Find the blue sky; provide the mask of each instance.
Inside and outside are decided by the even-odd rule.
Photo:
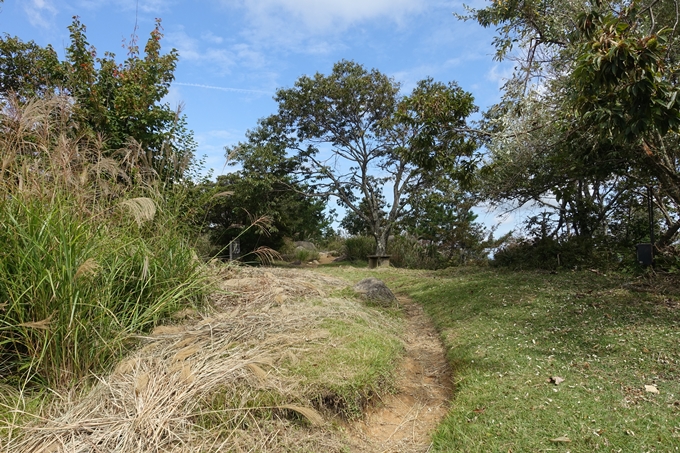
[[[113,51],[122,60],[127,53],[121,44],[130,38],[136,22],[141,43],[145,42],[156,18],[161,18],[165,36],[162,42],[164,51],[175,47],[179,52],[176,79],[166,100],[174,106],[181,102],[199,146],[198,156],[207,155],[207,164],[217,175],[231,170],[225,167],[224,147],[243,140],[246,131],[256,125],[258,119],[275,112],[277,106],[271,98],[277,88],[291,87],[302,74],[329,73],[334,63],[343,59],[353,60],[369,68],[375,68],[401,82],[404,92],[408,94],[418,81],[429,76],[441,82],[457,81],[462,88],[473,93],[477,104],[483,110],[499,100],[501,86],[512,70],[511,63],[493,61],[493,30],[486,30],[474,22],[459,22],[452,13],[464,13],[463,3],[480,8],[488,1],[394,0],[16,0],[6,0],[0,7],[0,31],[43,45],[50,44],[62,55],[69,42],[67,27],[76,14],[87,27],[87,38],[98,52]],[[494,223],[494,214],[480,214],[486,224]]]

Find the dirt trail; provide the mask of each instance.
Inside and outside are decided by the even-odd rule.
[[[451,396],[451,375],[439,337],[430,320],[425,314],[421,306],[406,298],[399,299],[407,315],[407,322],[405,338],[406,356],[398,368],[397,393],[383,397],[382,402],[370,409],[364,419],[350,426],[349,433],[352,441],[353,451],[363,452],[404,453],[428,452],[430,445],[430,435],[446,414]]]

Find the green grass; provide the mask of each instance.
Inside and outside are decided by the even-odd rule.
[[[344,320],[329,318],[320,327],[328,331],[328,337],[322,341],[311,345],[299,362],[290,366],[290,371],[297,376],[301,384],[310,388],[312,397],[318,407],[330,408],[337,414],[347,419],[354,419],[360,417],[367,404],[374,398],[392,390],[394,379],[394,371],[397,360],[403,353],[403,345],[397,336],[400,323],[396,318],[389,319],[383,315],[378,315],[379,310],[366,307],[367,313],[373,313],[374,320],[382,320],[379,326],[371,324],[360,318]]]
[[[5,220],[0,228],[0,307],[0,381],[17,388],[43,385],[58,390],[77,383],[105,370],[131,346],[134,336],[148,331],[174,311],[200,302],[208,287],[206,276],[202,275],[190,249],[180,235],[172,233],[172,226],[165,225],[166,216],[159,214],[152,224],[141,227],[125,219],[104,221],[81,217],[76,206],[64,194],[56,194],[48,204],[43,200],[22,200],[18,197],[0,201],[0,214]]]
[[[573,452],[609,451],[617,452],[680,451],[680,293],[672,291],[638,291],[649,288],[631,276],[603,275],[588,271],[553,274],[462,268],[435,272],[389,270],[376,273],[394,290],[408,294],[423,306],[440,331],[454,375],[455,391],[450,412],[433,436],[434,451],[450,452]],[[324,270],[356,281],[366,275],[365,271],[349,268]],[[660,394],[645,392],[645,385],[656,385]],[[548,381],[554,375],[565,379],[558,386]],[[571,442],[553,442],[564,436]]]

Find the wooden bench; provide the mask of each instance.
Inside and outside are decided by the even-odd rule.
[[[390,255],[368,255],[368,268],[373,269],[379,267],[389,267],[390,261]]]

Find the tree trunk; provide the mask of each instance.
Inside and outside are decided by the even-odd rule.
[[[674,167],[670,158],[657,149],[644,142],[643,143],[643,149],[647,157],[646,161],[648,166],[657,177],[661,184],[661,190],[677,204],[680,205],[680,176]]]
[[[376,250],[375,255],[383,256],[386,255],[387,251],[387,236],[384,232],[376,236]]]
[[[666,247],[671,244],[676,235],[680,229],[680,222],[676,222],[668,228],[668,230],[663,233],[658,239],[655,246],[659,249],[662,249]]]

